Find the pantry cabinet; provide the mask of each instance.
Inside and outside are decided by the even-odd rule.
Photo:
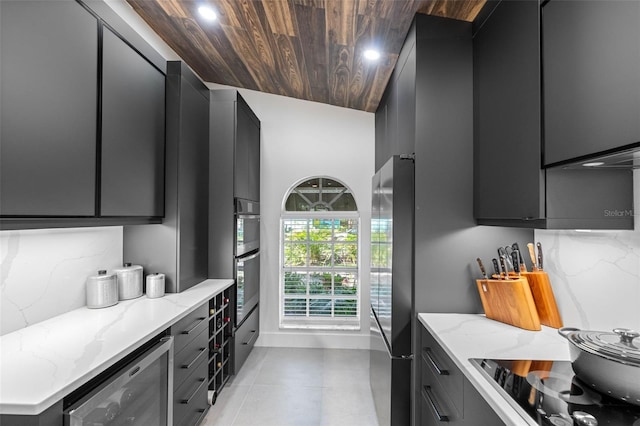
[[[164,213],[165,61],[134,34],[135,43],[126,39],[121,32],[131,35],[131,29],[102,3],[91,2],[91,8],[82,2],[18,1],[0,1],[2,26],[0,40],[1,92],[0,220],[3,229],[109,225],[132,223],[159,223]]]
[[[640,144],[640,24],[640,2],[621,0],[602,1],[582,0],[578,1],[552,0],[545,3],[542,8],[544,83],[544,164],[549,165],[612,150]]]
[[[167,292],[181,292],[208,278],[209,178],[209,90],[186,64],[180,61],[170,61],[167,65],[167,120],[165,217],[162,224],[125,226],[123,236],[123,256],[149,271],[160,271],[166,274]]]

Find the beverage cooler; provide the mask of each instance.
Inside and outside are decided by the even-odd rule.
[[[156,344],[105,380],[92,390],[64,411],[64,426],[140,425],[169,426],[173,424],[173,337],[161,337]]]

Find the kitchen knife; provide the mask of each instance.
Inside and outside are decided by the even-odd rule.
[[[537,271],[538,270],[536,256],[534,247],[533,243],[528,243],[527,245],[532,264],[532,269],[533,271]]]
[[[540,242],[537,243],[538,255],[538,268],[539,270],[543,270],[543,257],[542,246]]]
[[[507,263],[510,269],[514,269],[514,265],[512,259],[512,254],[513,250],[511,246],[505,246],[505,251]]]
[[[519,256],[517,251],[512,251],[512,254],[511,252],[513,267],[514,271],[519,278],[520,276],[520,271],[519,260]]]
[[[508,269],[506,269],[508,266],[512,266],[510,264],[510,256],[508,256],[504,248],[499,246],[498,251],[499,256],[501,263],[504,259],[505,262],[505,273],[508,274]]]
[[[513,250],[517,252],[520,266],[520,271],[523,272],[527,272],[527,268],[523,258],[522,253],[519,248],[518,242],[514,242],[512,246]]]
[[[504,279],[508,279],[508,274],[509,272],[506,263],[506,255],[502,255],[504,256],[500,256],[500,264],[502,268],[504,271]]]
[[[488,277],[486,271],[482,262],[480,258],[478,258],[476,259],[480,269],[483,277],[484,279],[488,279]]]
[[[494,272],[498,277],[498,279],[502,279],[501,276],[500,268],[498,262],[496,258],[494,258],[493,257],[492,262],[494,268]]]

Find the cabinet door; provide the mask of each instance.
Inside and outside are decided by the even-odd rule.
[[[97,20],[75,1],[6,1],[0,1],[1,28],[0,63],[1,84],[0,109],[0,214],[4,216],[92,216],[95,212],[95,185],[96,146],[98,27]]]
[[[501,2],[473,39],[474,57],[474,215],[478,219],[519,219],[544,217],[544,182],[541,170],[540,75],[539,5],[537,1]]]
[[[209,138],[209,100],[204,97],[200,88],[193,87],[183,75],[181,82],[181,101],[180,110],[181,122],[180,129],[178,178],[179,222],[179,270],[180,288],[185,289],[207,278],[208,274],[208,230]]]
[[[387,100],[385,96],[381,101],[375,113],[375,170],[379,170],[384,164],[389,157],[387,148],[388,144],[387,137]]]
[[[239,98],[236,104],[236,125],[235,148],[235,197],[259,201],[260,171],[260,128],[252,112],[243,100]]]
[[[164,153],[165,131],[165,76],[132,48],[105,26],[103,32],[102,103],[101,196],[101,216],[162,216],[164,212]]]
[[[640,24],[640,2],[621,0],[599,0],[573,1],[551,0],[543,8],[545,154],[544,161],[546,165],[640,142]]]

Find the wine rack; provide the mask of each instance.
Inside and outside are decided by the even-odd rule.
[[[230,295],[232,287],[226,289],[209,300],[209,342],[208,389],[214,392],[213,402],[229,379],[231,370],[230,362],[232,342],[232,329]]]

